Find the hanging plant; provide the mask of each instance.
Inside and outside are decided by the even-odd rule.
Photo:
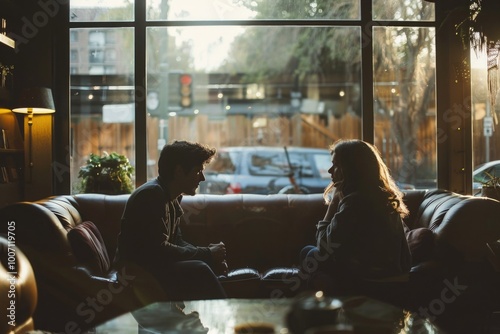
[[[498,17],[499,4],[497,0],[478,0],[474,1],[471,1],[471,8],[470,6],[471,13],[470,36],[472,46],[477,50],[482,50],[496,44],[496,42],[500,40],[500,23]]]
[[[104,151],[102,156],[91,153],[85,165],[81,167],[78,176],[81,180],[79,186],[80,191],[84,193],[122,194],[131,193],[133,189],[132,175],[134,170],[127,157],[114,152],[110,154]]]
[[[500,9],[500,3],[496,0],[468,0],[459,5],[453,10],[465,13],[465,16],[461,22],[456,25],[457,33],[461,38],[466,48],[471,47],[477,54],[486,51],[487,57],[488,88],[490,100],[490,106],[494,107],[496,103],[496,97],[498,89],[499,74],[500,34],[500,21],[498,17],[498,13]]]

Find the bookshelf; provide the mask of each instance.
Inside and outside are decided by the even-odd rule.
[[[0,208],[8,204],[20,201],[24,196],[24,178],[23,174],[24,166],[24,149],[23,138],[17,116],[11,112],[13,89],[11,73],[8,75],[5,86],[0,85]],[[0,33],[0,63],[3,65],[13,65],[14,61],[13,57],[15,44],[13,40]]]
[[[17,118],[9,109],[0,109],[0,208],[8,204],[17,202],[23,199],[24,161],[24,148],[23,139]]]
[[[15,50],[16,46],[15,40],[9,36],[9,32],[17,31],[16,20],[19,16],[15,3],[11,0],[0,0],[1,15],[0,44],[0,63],[1,67],[0,76],[1,80],[0,89],[0,208],[8,204],[23,200],[24,196],[24,151],[23,128],[20,126],[22,118],[14,114],[11,110],[13,102],[13,97],[15,89],[14,80],[17,59]]]

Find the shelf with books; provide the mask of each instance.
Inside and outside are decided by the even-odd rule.
[[[7,148],[8,149],[3,148],[0,148],[0,154],[23,154],[24,152],[24,150],[22,149],[13,149]]]
[[[23,155],[22,154],[18,160],[15,155],[10,155],[4,156],[0,155],[0,208],[6,205],[23,200],[23,176],[22,159]]]
[[[20,175],[22,172],[22,168],[16,160],[12,158],[6,157],[0,157],[0,183],[18,183],[20,179]]]
[[[9,111],[0,113],[0,201],[0,207],[23,199],[24,179],[24,145],[23,138],[16,115]]]

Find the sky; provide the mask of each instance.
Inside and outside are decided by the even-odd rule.
[[[197,20],[202,19],[218,20],[225,19],[233,19],[237,20],[242,19],[247,19],[252,17],[253,13],[246,8],[236,4],[234,0],[169,0],[169,4],[171,9],[171,13],[169,19],[178,19],[178,14],[184,11],[190,14],[188,17],[183,17],[183,19]],[[103,8],[108,7],[118,7],[123,6],[129,2],[133,2],[135,0],[71,0],[71,7]],[[162,0],[146,0],[149,7],[158,7]]]
[[[175,33],[176,40],[180,42],[184,41],[188,41],[192,44],[194,61],[195,68],[209,70],[218,67],[225,58],[229,51],[230,46],[235,37],[243,32],[244,28],[235,26],[206,26],[199,27],[176,29],[170,29],[171,33]],[[168,19],[173,20],[243,20],[252,18],[254,13],[248,9],[239,5],[235,5],[233,0],[169,0],[170,9]],[[126,4],[128,0],[71,0],[71,7],[100,8],[120,7]],[[160,6],[161,0],[148,0],[148,6],[154,8]]]

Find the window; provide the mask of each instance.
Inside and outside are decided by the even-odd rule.
[[[90,51],[89,52],[89,63],[103,63],[104,61],[104,51],[102,50],[92,50]]]
[[[411,20],[412,21],[434,21],[435,17],[434,10],[434,6],[426,4],[424,1],[411,1],[389,0],[372,0],[373,6],[373,18],[376,20],[382,20],[405,21]]]
[[[146,0],[147,10],[147,20],[158,21],[176,20],[183,21],[210,20],[216,21],[233,20],[256,20],[260,19],[281,20],[354,20],[360,18],[360,0],[343,0],[345,1],[331,0],[323,1],[321,5],[316,1],[305,1],[301,2],[295,1],[257,1],[249,2],[248,6],[242,5],[242,2],[194,0],[190,0],[190,4],[186,4],[186,0],[168,0],[168,6],[165,5],[165,1],[153,0]]]
[[[126,155],[133,165],[135,163],[134,136],[134,103],[133,66],[134,62],[133,43],[133,30],[129,28],[109,29],[102,29],[97,34],[93,28],[74,28],[72,32],[77,32],[82,38],[70,45],[74,48],[78,48],[89,55],[88,59],[70,60],[71,68],[80,68],[79,72],[75,72],[70,74],[71,94],[70,104],[71,110],[71,127],[72,139],[71,152],[73,159],[71,174],[71,182],[76,188],[79,168],[85,163],[91,153],[99,154],[117,152]],[[122,42],[112,51],[120,55],[119,59],[106,59],[104,55],[110,55],[102,48],[95,48],[95,44],[90,45],[90,40],[99,41],[111,30]],[[79,192],[75,187],[72,192]]]
[[[70,22],[103,22],[126,21],[130,21],[134,19],[134,0],[115,0],[111,2],[107,1],[70,0]]]
[[[88,45],[90,46],[97,47],[101,47],[105,45],[106,37],[104,31],[90,31],[88,35]]]
[[[436,164],[437,158],[435,96],[435,79],[434,28],[410,27],[377,27],[373,29],[374,47],[374,55],[388,55],[378,60],[374,59],[374,95],[375,143],[396,180],[420,188],[436,188]],[[415,57],[408,57],[412,52],[416,52]],[[391,40],[393,43],[383,43],[384,40]]]
[[[262,176],[276,176],[285,175],[289,172],[289,168],[285,158],[284,152],[269,152],[264,151],[260,152],[256,152],[250,155],[250,160],[249,169],[251,175]]]
[[[71,50],[70,53],[70,61],[73,63],[79,63],[79,55],[78,50]]]
[[[117,60],[117,50],[115,49],[109,49],[105,50],[105,61],[108,62],[113,62]]]
[[[488,57],[486,51],[476,53],[473,49],[471,52],[471,86],[473,141],[473,164],[474,168],[473,179],[473,191],[476,193],[481,191],[481,182],[485,182],[491,177],[500,176],[500,135],[496,128],[498,127],[500,115],[500,100],[497,94],[492,94],[488,88],[489,84],[488,74],[496,81],[497,75],[496,60],[492,57]]]
[[[70,34],[70,42],[73,43],[74,43],[78,41],[78,32],[76,31],[71,31]]]
[[[236,167],[237,161],[241,159],[241,152],[219,152],[213,162],[206,167],[206,173],[228,174],[232,174],[236,172]]]
[[[360,0],[227,2],[203,0],[148,0],[144,2],[116,2],[106,7],[81,0],[71,0],[71,33],[80,37],[71,39],[72,47],[89,52],[88,65],[85,59],[72,60],[71,67],[89,70],[71,75],[72,153],[72,179],[76,178],[79,167],[89,154],[112,150],[127,156],[138,171],[137,180],[141,183],[156,176],[155,164],[162,146],[173,139],[199,141],[219,148],[239,146],[293,146],[325,149],[339,138],[362,138],[370,127],[374,137],[362,139],[375,143],[399,184],[415,187],[428,187],[436,182],[435,40],[434,3],[418,0],[408,0],[403,8],[395,1],[373,0],[372,4]],[[316,165],[320,176],[328,181],[329,157],[321,155],[300,165],[305,178],[313,174]],[[123,111],[123,105],[132,106],[133,116],[103,122],[103,106],[115,106]],[[145,86],[139,85],[134,78],[138,69],[144,74]],[[134,6],[144,6],[145,17],[134,17]],[[374,16],[368,23],[362,14],[369,4]],[[373,63],[373,69],[366,70],[366,44]],[[367,105],[364,96],[373,96],[373,104]],[[144,127],[135,134],[136,121]],[[145,35],[137,41],[133,38],[141,31]],[[188,86],[181,80],[190,77]],[[376,23],[383,19],[385,25]]]

